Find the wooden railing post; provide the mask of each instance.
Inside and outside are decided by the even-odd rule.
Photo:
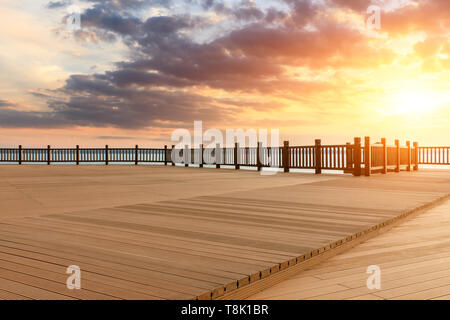
[[[51,163],[51,148],[49,144],[47,147],[47,165],[50,165]]]
[[[200,160],[199,167],[202,168],[203,168],[204,160],[203,153],[204,155],[204,145],[202,144],[200,144],[199,149],[200,154],[199,157],[200,155]]]
[[[138,165],[139,159],[139,148],[137,144],[135,147],[135,165]],[[165,150],[167,147],[168,146],[165,146]]]
[[[109,147],[107,144],[105,147],[105,164],[108,165],[109,165]]]
[[[400,172],[400,165],[401,161],[400,157],[401,157],[400,145],[400,141],[397,139],[395,140],[396,152],[396,165],[395,172]]]
[[[221,151],[220,144],[217,143],[216,146],[215,152],[216,168],[219,169],[220,169],[220,165],[222,160],[222,155]]]
[[[349,170],[353,170],[353,152],[352,148],[351,143],[347,142],[346,145],[346,169]]]
[[[370,137],[365,137],[364,148],[365,175],[366,176],[371,176],[371,153]]]
[[[190,159],[189,161],[190,153],[189,146],[187,145],[185,145],[184,153],[183,153],[185,165],[185,167],[189,167],[189,165]]]
[[[418,142],[414,142],[413,144],[414,148],[415,156],[414,171],[418,171],[419,169],[419,146]]]
[[[80,163],[80,149],[79,145],[76,145],[76,165],[79,165]]]
[[[411,171],[411,143],[412,142],[408,141],[406,143],[408,149],[407,160],[407,171]]]
[[[284,141],[283,148],[283,164],[284,172],[287,173],[289,172],[290,158],[289,145],[289,141]]]
[[[235,144],[234,151],[234,162],[235,170],[238,170],[240,168],[239,161],[239,143],[236,142]]]
[[[262,167],[261,159],[260,155],[262,148],[262,142],[258,142],[257,145],[257,153],[256,157],[257,161],[257,171],[261,171]]]
[[[321,141],[320,139],[316,139],[315,142],[315,174],[321,174],[322,172],[322,158],[321,156],[322,152]]]
[[[164,165],[167,166],[168,162],[168,149],[167,145],[164,145]]]
[[[387,149],[386,138],[382,138],[381,140],[381,144],[383,145],[382,149],[383,157],[383,167],[382,172],[383,174],[387,174]]]
[[[353,175],[356,176],[361,176],[361,160],[362,156],[361,151],[361,138],[359,137],[355,137],[354,140],[354,153],[353,151],[354,157],[354,162]]]
[[[22,165],[22,145],[19,145],[19,148],[18,153],[19,151],[18,157],[18,161],[19,165]]]
[[[174,152],[176,152],[175,147],[175,145],[172,145],[171,152],[171,162],[172,166],[175,166],[174,158],[175,158],[173,155]]]

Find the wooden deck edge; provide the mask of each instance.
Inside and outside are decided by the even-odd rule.
[[[356,233],[336,241],[318,249],[313,250],[303,255],[278,264],[272,267],[254,274],[250,275],[232,283],[216,288],[194,298],[198,300],[237,300],[244,299],[291,277],[308,268],[318,264],[323,261],[347,250],[367,240],[387,231],[398,224],[403,222],[407,219],[429,210],[430,208],[440,204],[450,198],[450,193],[435,200],[405,212],[393,218],[387,220],[362,231]]]

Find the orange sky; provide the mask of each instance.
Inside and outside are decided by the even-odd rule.
[[[170,133],[177,128],[192,129],[194,120],[202,120],[205,128],[277,128],[282,138],[294,144],[311,144],[314,138],[320,138],[326,143],[344,143],[356,136],[370,135],[375,140],[382,137],[418,140],[421,145],[450,145],[450,0],[392,0],[388,1],[342,0],[317,1],[313,0],[243,1],[176,1],[168,2],[128,0],[124,1],[71,1],[81,9],[81,31],[68,30],[65,23],[68,1],[0,0],[0,124],[1,146],[45,146],[102,145],[131,146],[136,144],[150,146],[170,145]],[[381,7],[381,29],[368,29],[366,10],[372,3]]]

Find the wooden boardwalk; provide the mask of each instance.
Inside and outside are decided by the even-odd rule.
[[[269,279],[314,257],[318,257],[362,236],[368,230],[415,208],[426,205],[450,193],[450,173],[433,171],[355,178],[351,176],[325,175],[319,176],[300,174],[261,176],[255,172],[190,168],[150,167],[12,167],[0,169],[6,178],[0,184],[2,201],[7,204],[0,214],[0,298],[9,299],[205,299],[227,297],[265,279]],[[82,270],[81,290],[67,290],[66,285],[66,267],[77,264]]]
[[[395,227],[388,232],[359,245],[346,253],[336,256],[311,269],[250,297],[250,299],[368,299],[372,300],[391,299],[450,299],[450,200],[444,204],[435,207]],[[366,285],[367,276],[366,270],[369,265],[378,265],[381,270],[381,290],[369,290]]]

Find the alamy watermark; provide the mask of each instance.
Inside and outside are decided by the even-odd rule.
[[[381,28],[381,8],[379,5],[373,4],[367,8],[366,12],[367,16],[366,23],[366,28],[370,30],[380,30]]]
[[[75,265],[72,265],[68,267],[67,266],[66,273],[70,275],[67,279],[66,281],[66,285],[67,289],[72,290],[77,289],[77,290],[81,289],[81,271],[80,267]]]
[[[270,175],[278,173],[273,168],[279,168],[279,164],[273,159],[278,154],[280,149],[278,129],[271,129],[270,132],[266,129],[249,129],[245,130],[241,129],[226,129],[224,135],[222,130],[213,128],[203,131],[203,125],[202,121],[194,121],[193,137],[188,129],[175,129],[171,135],[171,139],[175,144],[171,154],[172,161],[176,163],[212,164],[226,164],[226,158],[225,149],[235,147],[235,143],[238,143],[238,152],[241,152],[244,147],[255,148],[259,149],[259,159],[266,159],[263,165],[266,169],[261,171],[261,175]],[[198,152],[190,152],[191,149],[199,150],[201,145],[203,146],[203,155]],[[270,153],[268,148],[270,145]],[[246,163],[241,164],[246,166]]]
[[[381,288],[381,269],[379,266],[375,265],[371,265],[367,267],[366,273],[371,275],[366,279],[366,285],[369,290],[380,290]]]
[[[67,28],[72,31],[76,31],[81,30],[81,8],[75,5],[72,5],[67,8],[66,25]]]

